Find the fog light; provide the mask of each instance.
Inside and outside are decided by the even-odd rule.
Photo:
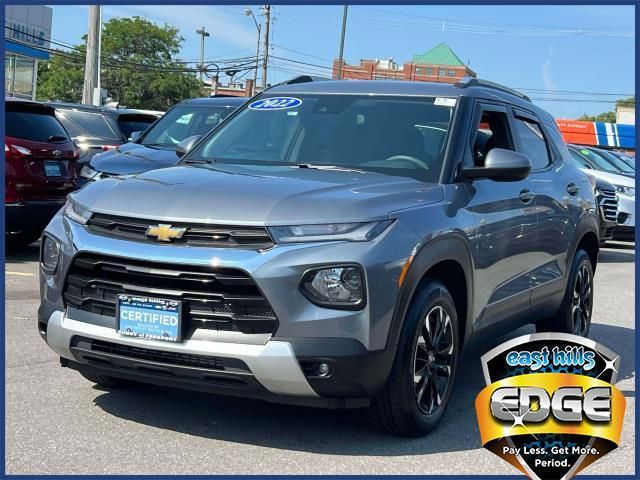
[[[363,304],[364,296],[363,276],[360,268],[353,266],[322,268],[309,271],[304,275],[301,284],[303,293],[314,303],[332,308],[362,308]]]
[[[317,369],[318,376],[324,377],[329,375],[330,371],[330,366],[326,363],[319,363]]]
[[[304,373],[306,377],[313,377],[326,378],[330,377],[333,373],[333,367],[329,363],[322,361],[303,361],[301,363]]]
[[[52,238],[46,235],[43,236],[42,246],[41,261],[44,268],[48,273],[52,273],[56,270],[59,260],[60,248],[58,242]]]

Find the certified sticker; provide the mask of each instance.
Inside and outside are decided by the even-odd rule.
[[[279,110],[288,109],[300,106],[302,104],[302,100],[298,98],[292,97],[268,97],[270,98],[265,98],[252,102],[248,107],[249,109],[256,110]]]

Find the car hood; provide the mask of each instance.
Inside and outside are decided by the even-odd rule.
[[[437,184],[420,182],[414,179],[367,172],[335,171],[272,166],[267,168],[218,164],[211,168],[203,166],[181,166],[151,171],[134,176],[109,178],[89,185],[76,193],[75,198],[81,205],[93,211],[108,214],[177,222],[222,223],[240,225],[282,225],[369,221],[389,218],[389,212],[440,201],[443,197],[443,187]]]
[[[581,169],[596,178],[602,179],[615,185],[619,185],[627,187],[635,187],[635,179],[621,174],[617,174],[591,169]]]
[[[143,172],[154,169],[173,166],[177,163],[178,159],[174,149],[170,148],[164,149],[147,147],[143,145],[135,143],[126,143],[110,151],[94,156],[90,162],[90,166],[96,171],[119,175],[128,175]]]

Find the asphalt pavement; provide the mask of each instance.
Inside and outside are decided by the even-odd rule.
[[[448,411],[438,429],[423,439],[403,439],[379,433],[368,424],[364,410],[327,410],[277,405],[259,401],[224,397],[145,386],[109,390],[95,387],[74,371],[60,368],[58,358],[38,336],[36,315],[38,304],[37,251],[36,245],[17,253],[7,253],[6,273],[5,470],[7,474],[451,474],[517,474],[512,466],[481,448],[473,401],[483,386],[479,357],[493,346],[515,336],[534,331],[528,326],[501,338],[476,340],[465,352]],[[595,304],[590,337],[622,355],[618,386],[626,397],[627,405],[620,447],[585,470],[585,474],[634,474],[635,372],[634,245],[621,243],[602,250],[595,280]]]

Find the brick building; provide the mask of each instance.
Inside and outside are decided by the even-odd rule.
[[[342,63],[342,79],[388,80],[403,80],[448,83],[455,83],[461,78],[469,76],[476,77],[476,73],[466,65],[462,61],[451,49],[448,45],[442,43],[422,54],[414,55],[411,62],[404,63],[401,67],[391,59],[385,60],[373,59],[363,59],[358,66]],[[341,66],[336,58],[333,63],[332,78],[336,79]]]

